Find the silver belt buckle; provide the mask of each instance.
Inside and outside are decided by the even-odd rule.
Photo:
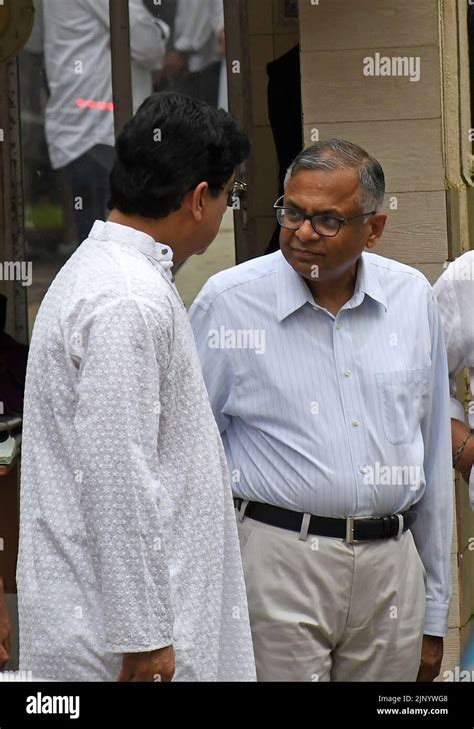
[[[346,535],[345,539],[346,543],[351,544],[357,543],[359,540],[354,539],[354,531],[355,521],[363,519],[368,519],[371,517],[362,516],[357,517],[346,517]]]
[[[355,521],[363,519],[368,520],[374,517],[368,517],[361,516],[357,517],[346,517],[346,537],[345,539],[346,543],[351,544],[357,543],[359,540],[354,539],[354,529]],[[394,539],[398,541],[401,537],[403,533],[404,523],[404,519],[403,514],[396,514],[399,524],[398,528],[398,532]]]
[[[398,532],[396,536],[394,538],[397,542],[401,537],[403,533],[404,525],[404,517],[402,514],[398,513],[394,516],[397,516],[399,523]]]

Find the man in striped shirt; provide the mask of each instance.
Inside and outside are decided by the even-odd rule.
[[[450,549],[453,525],[448,372],[440,318],[430,285],[419,271],[364,250],[374,248],[384,231],[384,176],[380,164],[359,146],[335,138],[303,150],[289,169],[283,197],[274,204],[281,230],[280,251],[252,260],[211,277],[191,308],[191,319],[213,411],[224,442],[236,504],[258,676],[259,680],[318,681],[431,681],[439,673],[450,600]]]

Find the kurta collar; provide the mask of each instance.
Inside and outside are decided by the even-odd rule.
[[[128,226],[108,221],[104,221],[96,220],[89,235],[89,238],[102,241],[116,242],[133,247],[159,264],[169,281],[173,284],[174,278],[171,271],[173,264],[173,252],[170,246],[156,241],[148,234]]]

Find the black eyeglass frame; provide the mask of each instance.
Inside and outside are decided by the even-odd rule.
[[[236,179],[232,188],[228,194],[227,202],[227,206],[233,208],[234,206],[234,199],[236,196],[239,200],[243,198],[246,193],[247,189],[247,183]],[[192,186],[187,192],[195,189],[196,185]],[[226,184],[221,186],[221,190],[225,190]]]
[[[341,225],[347,225],[350,221],[358,218],[369,217],[377,213],[377,211],[368,212],[347,218],[340,218],[334,215],[326,214],[305,215],[301,210],[287,206],[278,205],[279,202],[284,199],[284,196],[280,196],[273,205],[275,212],[278,224],[282,227],[289,230],[298,230],[303,225],[306,220],[309,220],[314,231],[315,232],[323,237],[335,237],[340,231]],[[278,216],[278,210],[290,210],[302,216],[301,223],[296,227],[289,227],[282,224]],[[337,221],[339,225],[336,231],[330,234],[323,234],[318,231],[315,223],[313,222],[315,218],[330,218]]]
[[[227,206],[233,208],[235,199],[236,198],[239,200],[243,198],[247,191],[247,184],[240,180],[235,179],[233,187],[231,191],[229,192],[227,200]],[[225,189],[225,184],[222,188]]]

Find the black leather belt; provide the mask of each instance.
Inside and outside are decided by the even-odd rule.
[[[244,499],[235,497],[234,502],[241,515],[271,525],[303,533],[305,539],[307,533],[343,539],[348,543],[369,540],[398,538],[416,522],[416,513],[411,509],[401,513],[382,517],[360,517],[334,518],[309,515],[275,506],[258,502],[246,501]],[[242,507],[246,504],[243,514]]]

